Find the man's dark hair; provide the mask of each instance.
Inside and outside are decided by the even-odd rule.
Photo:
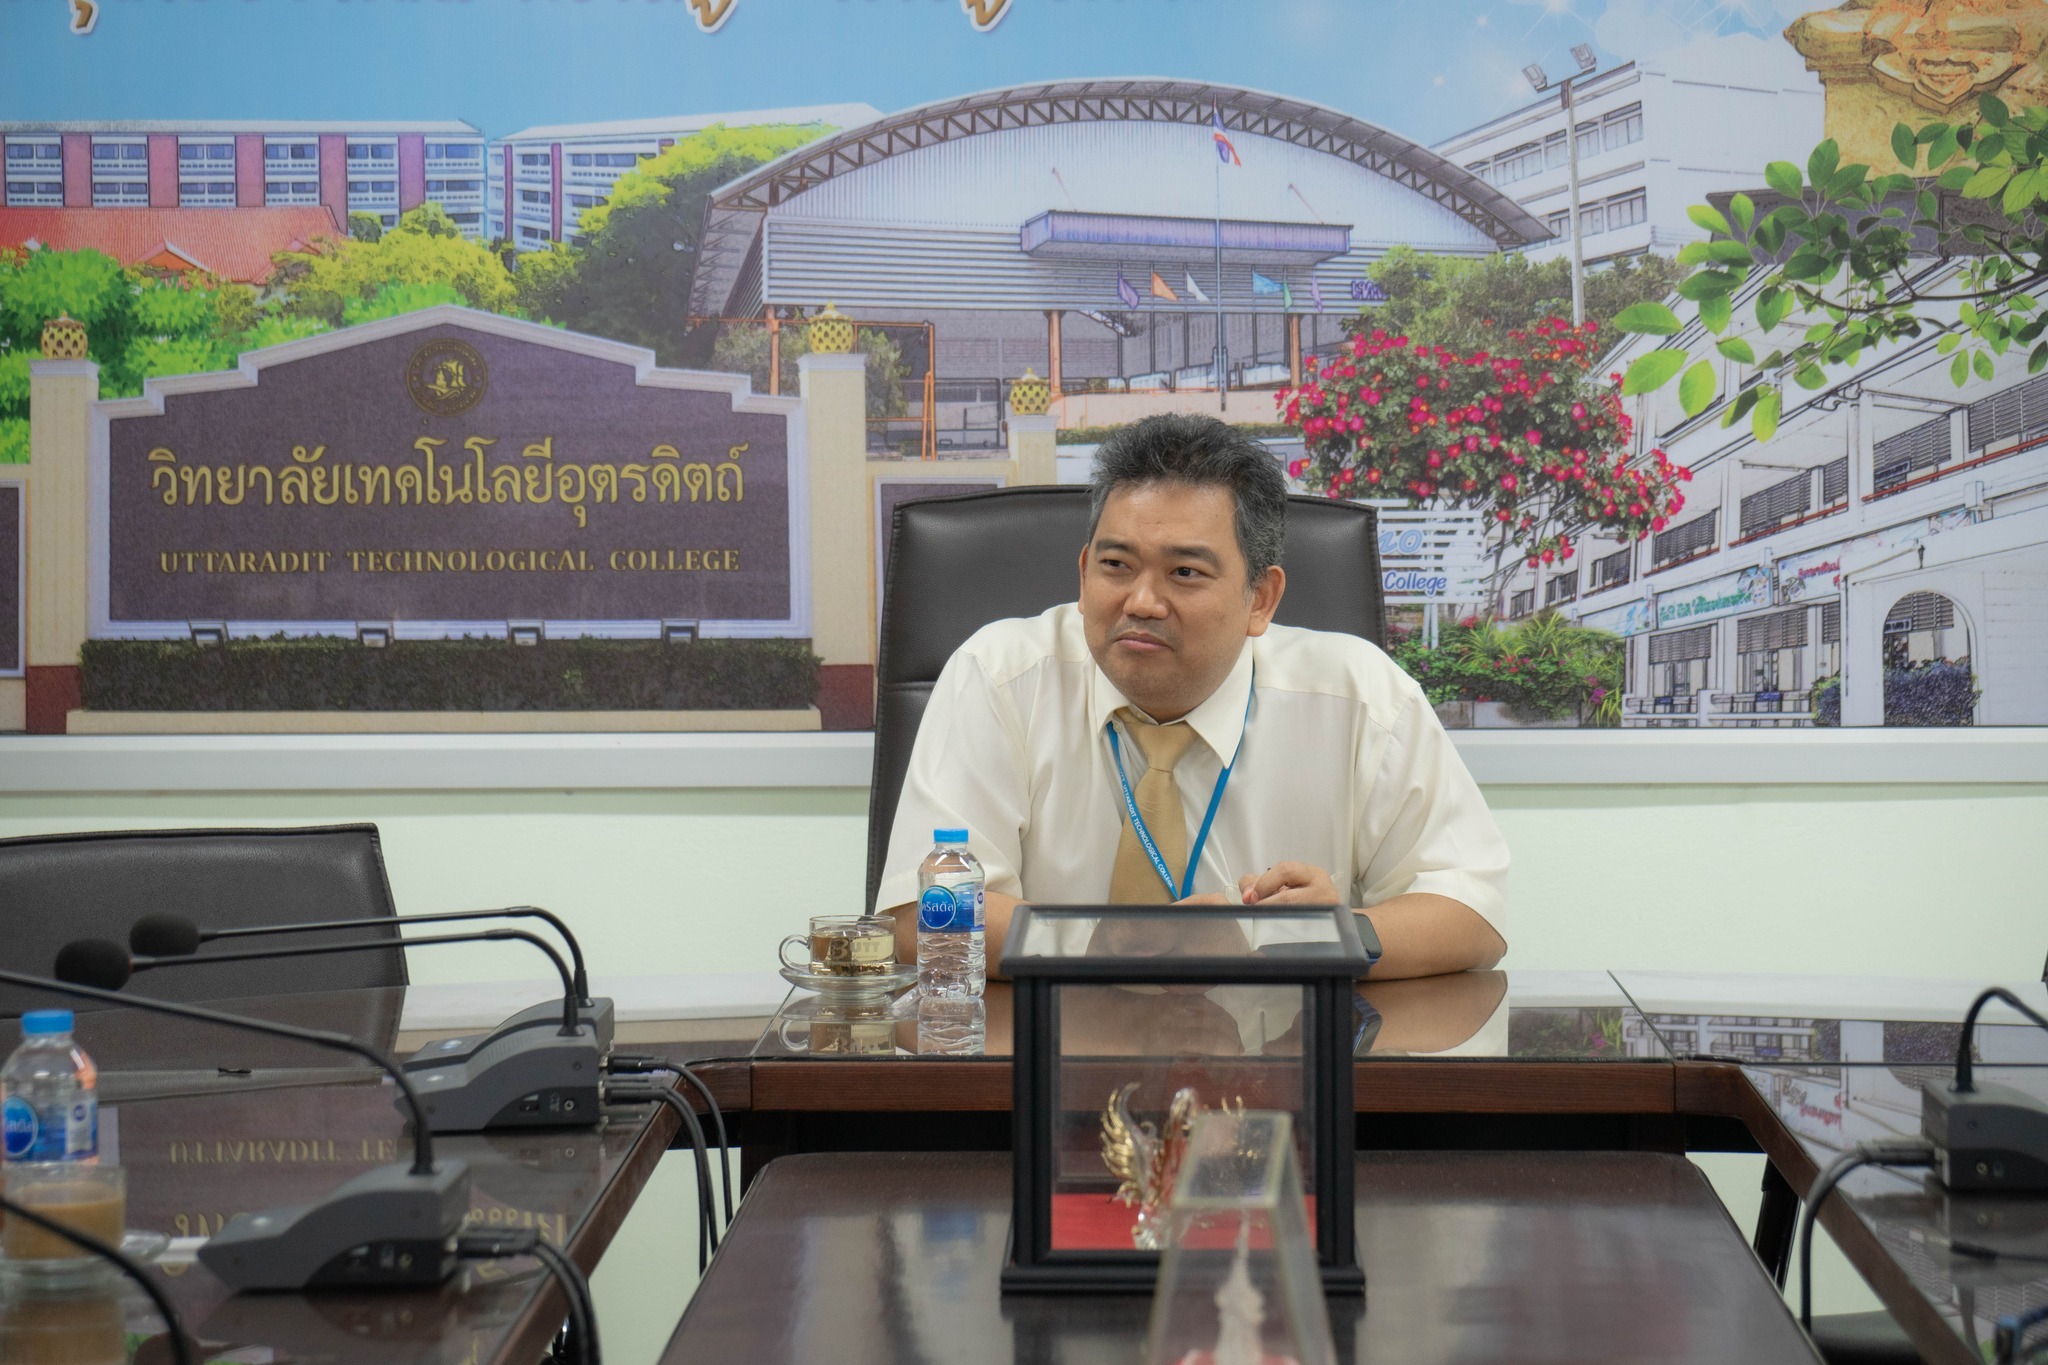
[[[1258,442],[1216,418],[1190,414],[1164,414],[1148,417],[1114,432],[1095,452],[1091,482],[1091,542],[1108,496],[1119,488],[1154,483],[1224,487],[1234,498],[1236,539],[1247,563],[1248,581],[1255,585],[1281,557],[1285,536],[1287,487],[1274,457]]]

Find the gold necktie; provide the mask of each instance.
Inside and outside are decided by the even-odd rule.
[[[1184,875],[1188,849],[1186,813],[1172,772],[1196,736],[1185,722],[1161,726],[1149,721],[1127,707],[1115,713],[1148,765],[1135,784],[1134,801],[1159,852],[1178,883]],[[1177,899],[1161,880],[1127,816],[1121,825],[1107,900],[1114,904],[1167,904]]]

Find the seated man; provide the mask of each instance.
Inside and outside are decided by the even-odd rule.
[[[898,806],[876,904],[895,908],[900,960],[914,960],[918,868],[938,827],[966,827],[987,875],[987,955],[993,969],[1017,903],[1189,903],[1220,906],[1349,905],[1369,921],[1384,950],[1374,977],[1419,976],[1494,965],[1503,954],[1508,849],[1483,799],[1418,686],[1377,647],[1357,637],[1272,624],[1284,591],[1285,481],[1262,446],[1210,417],[1156,416],[1119,431],[1099,448],[1093,474],[1093,527],[1080,555],[1079,599],[1032,618],[992,622],[964,643],[942,671],[921,724]]]

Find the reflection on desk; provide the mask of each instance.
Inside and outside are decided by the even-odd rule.
[[[1357,1167],[1358,1249],[1369,1280],[1364,1298],[1330,1300],[1340,1359],[1370,1362],[1471,1361],[1785,1362],[1812,1365],[1814,1354],[1700,1173],[1681,1157],[1654,1153],[1381,1153],[1361,1153]],[[663,1355],[664,1362],[745,1361],[758,1365],[827,1360],[853,1365],[945,1360],[960,1365],[1138,1360],[1145,1334],[1148,1297],[999,1296],[998,1283],[1009,1228],[1010,1159],[1001,1153],[868,1154],[794,1156],[766,1168]]]
[[[184,1239],[213,1235],[238,1211],[304,1202],[375,1166],[402,1158],[411,1141],[388,1084],[369,1066],[306,1067],[310,1047],[112,1008],[79,1016],[79,1037],[101,1068],[103,1156],[127,1169],[129,1227]],[[449,1283],[431,1292],[234,1295],[195,1260],[167,1260],[155,1268],[181,1317],[212,1357],[239,1348],[258,1358],[326,1361],[334,1365],[538,1359],[560,1318],[559,1298],[535,1261],[520,1259],[464,1267]],[[437,1138],[436,1156],[466,1161],[472,1175],[471,1223],[478,1226],[531,1228],[590,1267],[601,1253],[676,1129],[664,1107],[613,1106],[603,1127]],[[396,1031],[405,991],[391,988],[214,1002],[231,1012],[336,1030],[380,1029],[385,1045]]]
[[[1964,1013],[1986,983],[1958,980],[1623,971],[1613,978],[1674,1055],[1786,1066],[1953,1066]],[[2048,1035],[1994,1001],[1980,1018],[1975,1033],[1976,1056],[1988,1064],[2048,1066]],[[2038,1010],[2048,1011],[2048,986],[2037,982],[2000,983]]]
[[[1456,1058],[1573,1061],[1671,1060],[1663,1040],[1605,972],[1475,971],[1443,976],[1359,983],[1354,1002],[1358,1058],[1379,1061]],[[755,1059],[798,1058],[834,1059],[919,1058],[930,1049],[919,1039],[916,992],[862,999],[829,998],[793,990],[751,1048]],[[1202,1036],[1209,1056],[1241,1051],[1284,1050],[1299,996],[1245,987],[1219,987],[1179,1002],[1171,1021],[1189,1037]],[[1164,1015],[1134,1002],[1121,1023],[1110,992],[1091,997],[1084,1053],[1115,1054],[1119,1028],[1157,1029]],[[1012,1054],[1012,996],[1008,982],[991,982],[984,998],[984,1039],[974,1056],[1004,1060]]]
[[[1995,1319],[2048,1302],[2048,1199],[2037,1197],[1951,1195],[1926,1171],[1890,1171],[1868,1166],[1845,1177],[1831,1198],[1859,1218],[1891,1266],[1899,1268],[1955,1336],[1956,1360],[1988,1360]],[[1947,1065],[1744,1066],[1743,1076],[1814,1169],[1821,1168],[1862,1142],[1920,1135],[1921,1085],[1946,1082],[1954,1063],[1952,1050]],[[2025,1066],[1981,1066],[1976,1075],[2048,1100],[2048,1070]]]

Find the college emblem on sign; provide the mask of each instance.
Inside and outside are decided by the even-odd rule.
[[[415,404],[431,416],[454,417],[469,411],[484,395],[488,386],[488,371],[485,361],[476,349],[458,339],[444,337],[434,339],[414,351],[406,370],[406,388]]]

